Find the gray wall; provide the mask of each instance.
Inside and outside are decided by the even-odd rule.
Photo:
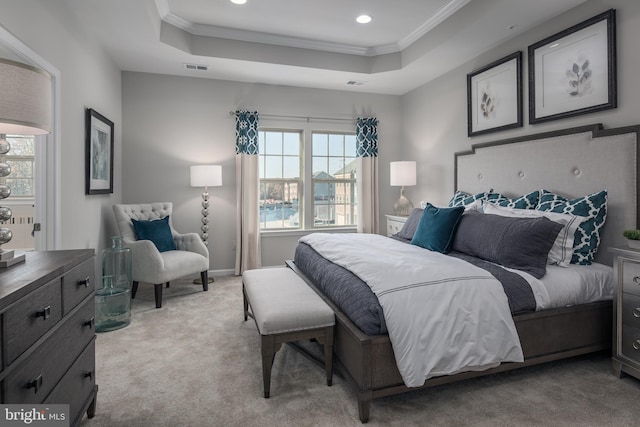
[[[94,248],[99,252],[106,244],[110,245],[108,224],[113,222],[111,205],[120,201],[122,184],[121,142],[122,126],[121,74],[119,69],[70,11],[64,3],[47,0],[0,0],[0,25],[59,70],[61,75],[61,149],[62,161],[60,173],[62,186],[61,191],[62,216],[61,225],[61,249],[84,248]],[[114,194],[85,196],[85,140],[84,133],[85,125],[84,114],[87,107],[94,108],[115,123],[115,147]]]
[[[235,120],[228,112],[241,108],[257,110],[264,115],[283,115],[352,118],[362,114],[375,115],[379,120],[379,151],[381,202],[381,216],[390,212],[396,195],[389,185],[388,162],[402,159],[398,157],[398,136],[401,132],[400,100],[398,96],[376,95],[245,83],[129,72],[124,72],[122,81],[123,105],[123,180],[126,184],[123,189],[123,202],[128,203],[170,201],[174,203],[174,226],[181,232],[199,232],[202,188],[192,188],[189,184],[189,166],[196,164],[221,164],[223,169],[223,186],[208,189],[211,196],[209,246],[212,270],[224,273],[234,268],[234,242],[236,238]],[[291,258],[299,235],[277,233],[262,237],[264,265],[278,265]],[[261,125],[279,127],[307,127],[305,122],[261,118]],[[326,129],[329,123],[318,123],[315,129]],[[355,124],[346,128],[355,131]],[[344,127],[344,123],[334,125]]]
[[[640,2],[635,0],[592,0],[478,57],[471,60],[462,66],[421,87],[402,96],[402,118],[403,122],[402,151],[404,157],[416,159],[419,165],[418,185],[406,190],[411,200],[428,200],[435,204],[446,204],[453,193],[453,157],[455,152],[469,149],[472,144],[595,123],[602,123],[608,128],[640,124],[640,85],[636,82],[640,64]],[[618,90],[618,105],[616,109],[533,125],[528,125],[527,47],[545,38],[611,8],[616,8],[618,72],[617,76]],[[523,51],[523,63],[524,127],[471,138],[467,137],[467,113],[466,74],[518,50]]]

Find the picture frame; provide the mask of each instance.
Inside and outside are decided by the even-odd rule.
[[[529,122],[532,124],[576,116],[617,107],[616,48],[615,9],[611,9],[538,42],[528,47],[529,87]]]
[[[522,99],[522,51],[517,51],[485,66],[467,74],[467,101],[468,133],[469,137],[523,126]]]
[[[114,123],[101,114],[91,108],[87,108],[85,114],[85,188],[86,195],[101,194],[108,194],[113,193],[113,173],[114,151]]]

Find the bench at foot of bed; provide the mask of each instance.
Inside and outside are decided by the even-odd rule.
[[[319,343],[324,345],[324,363],[328,387],[332,384],[333,366],[333,332],[335,320],[333,311],[306,283],[289,268],[268,268],[270,269],[250,270],[243,272],[244,321],[253,316],[261,337],[261,346],[263,370],[264,397],[268,398],[270,394],[270,383],[271,371],[275,355],[283,343],[314,339]]]

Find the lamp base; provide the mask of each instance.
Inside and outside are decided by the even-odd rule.
[[[404,196],[404,187],[402,187],[401,192],[400,198],[395,202],[394,207],[394,211],[395,215],[400,216],[408,216],[413,209],[413,204],[409,199]]]
[[[4,250],[0,250],[0,268],[7,268],[11,266],[25,261],[25,254],[21,254],[15,257],[13,250],[6,251]]]

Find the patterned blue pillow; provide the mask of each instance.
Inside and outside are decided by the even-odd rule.
[[[509,198],[499,193],[491,193],[487,194],[486,200],[499,206],[520,209],[535,209],[538,204],[540,195],[540,191],[536,190],[517,198]]]
[[[472,203],[477,200],[485,200],[488,193],[484,192],[473,195],[462,191],[456,191],[451,199],[448,204],[448,207],[466,206]]]
[[[571,264],[590,265],[593,261],[597,252],[600,241],[600,230],[603,226],[605,222],[607,213],[607,199],[608,195],[607,190],[605,190],[586,196],[570,200],[546,190],[541,190],[540,198],[537,209],[543,211],[556,212],[585,217],[587,219],[580,224],[575,233],[573,249],[574,249]]]

